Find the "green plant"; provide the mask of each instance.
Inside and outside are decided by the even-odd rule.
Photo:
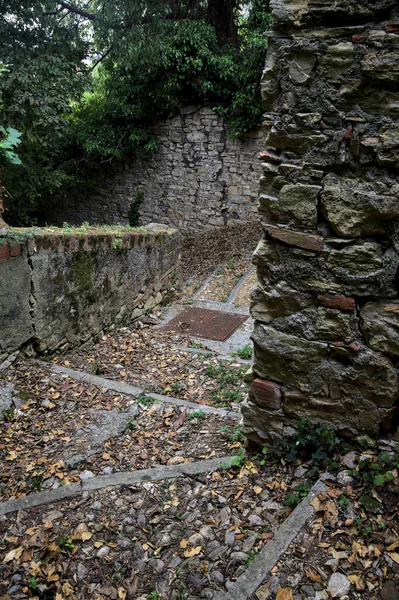
[[[135,418],[132,417],[128,420],[127,427],[130,430],[135,430],[137,426],[137,422]]]
[[[146,595],[147,600],[160,600],[161,597],[158,591],[157,590],[153,590],[153,591]]]
[[[296,435],[287,440],[278,440],[270,449],[270,454],[278,456],[283,456],[289,462],[296,462],[298,458],[305,460],[313,459],[314,466],[307,476],[311,476],[317,472],[318,468],[329,463],[332,459],[339,448],[342,440],[337,436],[333,428],[319,423],[310,423],[309,421],[303,420],[298,423]]]
[[[248,557],[247,562],[247,566],[249,566],[254,560],[259,553],[259,551],[251,550],[248,553],[247,551]]]
[[[247,459],[247,454],[246,456],[245,448],[241,445],[239,452],[239,454],[231,458],[229,463],[227,467],[223,468],[239,467],[243,466]]]
[[[62,537],[59,542],[59,547],[63,549],[71,551],[72,550],[76,547],[75,546],[73,543],[72,539],[66,537]]]
[[[205,418],[205,412],[201,410],[197,411],[195,411],[189,414],[188,416],[188,420],[195,420],[193,419],[204,420]]]
[[[28,587],[33,590],[36,590],[38,587],[37,575],[34,575],[30,577],[28,581]]]
[[[41,469],[36,469],[28,479],[28,483],[34,490],[39,491],[42,489],[43,479],[43,470]]]
[[[143,395],[138,398],[138,401],[141,405],[149,407],[155,403],[159,402],[158,400],[150,396],[144,395]]]
[[[144,190],[140,189],[137,193],[135,199],[131,202],[128,213],[128,217],[129,223],[131,227],[135,227],[139,225],[140,217],[140,207],[144,200]]]
[[[95,375],[99,376],[104,374],[103,367],[98,363],[94,363],[93,366],[93,371]]]
[[[73,229],[74,230],[73,226],[69,224],[66,222],[64,222],[62,227],[65,232],[68,233],[73,233]]]
[[[174,382],[171,386],[172,391],[175,393],[179,393],[181,390],[183,386],[182,385],[180,382]]]
[[[118,249],[118,250],[122,249],[123,245],[123,243],[122,239],[118,238],[115,238],[112,243],[112,248],[114,249]]]
[[[7,409],[4,409],[2,414],[4,422],[11,422],[15,420],[16,416],[16,412],[14,409],[10,408],[5,408]]]
[[[238,386],[241,386],[245,372],[245,369],[228,366],[221,364],[209,364],[206,369],[205,374],[214,380],[215,386],[210,392],[210,397],[212,401],[223,406],[228,406],[233,403],[238,403],[242,401],[243,397],[243,390]]]
[[[342,510],[347,508],[349,504],[349,500],[345,494],[343,494],[339,497],[338,504]]]
[[[359,462],[358,470],[351,470],[350,474],[361,478],[363,482],[371,487],[381,487],[388,483],[394,479],[393,470],[399,468],[399,456],[394,454],[390,456],[387,452],[383,452],[377,456],[372,456]]]
[[[266,456],[268,453],[268,449],[267,447],[263,447],[262,450],[262,456],[266,457]],[[264,466],[266,463],[266,458],[262,458],[260,461],[260,465]]]
[[[295,492],[290,492],[286,497],[284,501],[284,505],[290,507],[294,507],[298,505],[302,500],[302,499],[306,497],[312,486],[310,483],[302,483],[294,488]]]
[[[220,429],[220,433],[229,440],[235,442],[244,442],[246,438],[245,437],[242,430],[242,426],[240,425],[236,425],[233,429],[230,427],[226,425]]]
[[[230,354],[234,357],[237,356],[242,359],[246,360],[250,360],[252,357],[252,349],[251,345],[248,344]]]

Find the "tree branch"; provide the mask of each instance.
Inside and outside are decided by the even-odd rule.
[[[63,0],[59,0],[59,3],[62,8],[63,9],[67,10],[72,13],[77,14],[89,20],[94,21],[98,19],[97,15],[95,15],[77,7]]]
[[[112,45],[90,68],[89,71],[89,73],[93,71],[99,63],[101,63],[111,52],[113,48],[112,49]]]

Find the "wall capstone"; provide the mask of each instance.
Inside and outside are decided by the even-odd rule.
[[[248,221],[256,218],[257,204],[261,166],[256,156],[264,146],[264,132],[260,127],[238,139],[229,138],[225,120],[209,108],[192,106],[181,109],[178,114],[156,125],[154,129],[157,147],[151,154],[138,152],[130,159],[121,164],[93,164],[85,175],[85,179],[90,180],[95,188],[94,192],[82,198],[69,196],[55,199],[48,212],[48,222],[60,225],[64,222],[79,224],[86,221],[97,224],[127,223],[129,208],[140,190],[144,190],[144,201],[140,208],[140,224],[145,225],[153,221],[192,232],[221,227],[235,221]]]
[[[251,388],[243,410],[245,431],[249,439],[259,444],[268,444],[275,438],[292,435],[299,420],[327,423],[349,436],[366,433],[371,435],[388,434],[399,439],[398,377],[399,333],[399,8],[395,0],[271,0],[275,26],[271,35],[262,86],[265,109],[266,147],[261,153],[263,173],[260,184],[259,211],[265,233],[252,259],[257,266],[258,284],[252,299],[252,314],[256,322],[253,334],[255,353]]]

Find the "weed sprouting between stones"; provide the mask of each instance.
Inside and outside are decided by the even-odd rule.
[[[195,420],[193,419],[204,420],[205,418],[205,412],[200,410],[199,411],[195,411],[189,414],[187,418],[189,419],[187,420]]]
[[[232,358],[233,357],[238,357],[244,360],[250,360],[252,357],[252,349],[251,345],[247,344],[241,348],[231,353]]]

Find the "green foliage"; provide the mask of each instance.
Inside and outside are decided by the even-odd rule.
[[[221,43],[220,28],[225,25],[209,18],[206,1],[121,0],[117,2],[75,0],[68,11],[55,0],[45,0],[21,3],[5,0],[0,7],[0,34],[3,42],[0,59],[12,66],[3,74],[2,91],[3,99],[2,122],[9,126],[0,144],[7,144],[13,162],[5,173],[4,182],[12,197],[8,207],[10,222],[15,225],[35,224],[45,203],[57,193],[57,199],[79,187],[80,166],[89,161],[121,159],[132,151],[151,152],[157,144],[151,129],[156,121],[188,104],[208,104],[228,121],[230,135],[239,136],[261,122],[260,78],[265,58],[267,40],[263,33],[270,25],[267,0],[241,0],[233,11],[234,28],[238,30],[239,43]],[[16,130],[23,133],[17,159],[13,153],[19,140]],[[131,223],[137,224],[138,214],[132,207]]]
[[[159,401],[151,396],[143,395],[138,398],[138,402],[142,405],[148,407],[152,406],[154,403],[158,403]]]
[[[83,91],[86,68],[84,62],[88,49],[84,31],[76,29],[76,21],[69,17],[61,18],[52,13],[57,6],[56,2],[49,0],[16,3],[11,0],[4,0],[0,6],[0,32],[2,43],[0,58],[9,67],[2,77],[2,120],[22,133],[22,141],[18,153],[22,164],[10,164],[3,174],[3,181],[12,201],[8,201],[8,214],[13,224],[34,224],[37,207],[67,181],[68,174],[63,163],[68,136],[68,122],[66,116],[72,112],[71,102],[80,98]]]
[[[75,548],[75,544],[73,543],[72,539],[66,537],[62,537],[59,542],[59,547],[66,550],[72,550]]]
[[[128,420],[127,427],[130,430],[135,430],[137,426],[137,422],[135,418],[133,417],[132,417]]]
[[[245,462],[246,462],[247,458],[245,451],[246,450],[242,447],[240,448],[240,452],[237,456],[232,457],[228,468],[232,467],[236,467],[238,468],[242,467]]]
[[[128,215],[129,225],[132,227],[136,227],[139,225],[140,215],[140,207],[144,200],[144,190],[139,190],[136,195],[136,198],[132,202],[129,209]]]
[[[248,344],[230,354],[233,356],[237,356],[242,359],[246,360],[250,360],[252,357],[252,349],[251,345]]]
[[[295,462],[298,458],[305,459],[312,459],[315,465],[314,472],[319,467],[329,464],[340,447],[341,440],[336,434],[333,428],[322,424],[313,424],[305,420],[298,422],[297,430],[297,434],[289,440],[282,440],[276,443],[272,449],[272,453],[276,455],[282,455],[288,462]]]
[[[241,425],[238,425],[233,428],[226,425],[226,426],[222,427],[220,431],[221,434],[229,440],[235,442],[244,442],[246,438],[244,434],[243,433]]]
[[[39,584],[37,580],[37,575],[34,575],[30,577],[28,581],[28,586],[31,590],[35,590],[37,589]]]
[[[0,166],[6,164],[20,165],[21,161],[16,152],[16,148],[21,142],[21,133],[13,128],[0,125]],[[8,68],[4,63],[0,61],[0,76],[8,72]],[[1,91],[0,93],[0,112],[2,122],[3,120],[3,114],[4,110],[2,102]]]
[[[295,492],[290,492],[286,497],[284,501],[284,505],[290,507],[294,507],[298,505],[307,495],[312,487],[311,483],[302,483],[294,488]]]
[[[383,452],[377,456],[371,455],[370,458],[365,459],[360,462],[357,470],[350,471],[351,475],[361,478],[364,484],[370,487],[382,487],[393,480],[394,478],[392,471],[399,468],[399,455],[391,455],[386,452]]]
[[[112,243],[112,248],[115,249],[121,250],[123,246],[123,244],[122,239],[118,238],[115,238]]]
[[[10,408],[7,408],[3,410],[2,416],[4,421],[7,422],[11,422],[15,420],[16,416],[16,412],[14,409]]]
[[[15,129],[11,127],[4,127],[0,126],[0,163],[9,163],[15,165],[21,165],[22,163],[19,157],[15,151],[16,148],[21,142],[20,138],[22,134]]]
[[[205,412],[201,410],[197,411],[195,411],[189,414],[188,416],[188,420],[195,420],[193,419],[204,420],[205,418]]]

